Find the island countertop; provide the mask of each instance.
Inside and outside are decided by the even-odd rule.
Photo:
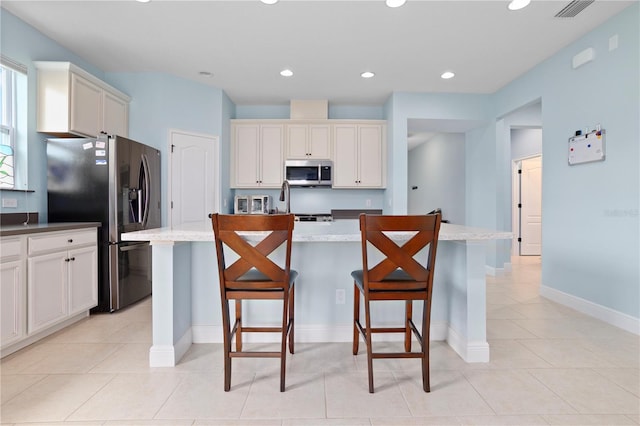
[[[293,237],[294,242],[360,242],[359,220],[346,219],[329,222],[295,222]],[[213,232],[211,222],[207,221],[189,223],[173,227],[166,227],[126,233],[122,234],[122,240],[129,241],[141,241],[174,242],[184,241],[195,242],[213,241]],[[485,229],[446,223],[442,223],[438,240],[463,241],[509,239],[514,235],[510,232]],[[248,238],[251,233],[245,233]]]

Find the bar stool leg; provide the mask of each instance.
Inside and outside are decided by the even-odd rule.
[[[235,318],[237,323],[237,327],[235,335],[236,335],[236,351],[241,353],[242,349],[242,300],[236,298],[235,305]]]
[[[280,382],[280,392],[284,392],[285,388],[285,374],[286,370],[287,344],[288,318],[289,296],[289,292],[285,290],[283,297],[282,326],[281,335],[281,342],[280,357],[281,361]]]
[[[295,325],[294,316],[294,308],[295,302],[294,304],[295,299],[294,294],[295,290],[295,286],[296,285],[292,284],[289,294],[289,318],[290,328],[288,332],[289,334],[289,350],[291,354],[294,354],[294,329]]]
[[[410,325],[412,318],[412,301],[408,299],[405,303],[405,342],[404,344],[405,348],[405,352],[411,352],[411,337],[412,331]]]
[[[359,330],[357,326],[357,322],[359,321],[360,317],[360,292],[358,286],[354,284],[354,312],[353,319],[354,317],[353,330],[353,355],[357,355],[359,348]]]
[[[366,333],[367,359],[368,372],[369,392],[374,394],[373,368],[372,362],[373,358],[372,341],[372,335],[370,317],[370,302],[365,295],[365,309]]]

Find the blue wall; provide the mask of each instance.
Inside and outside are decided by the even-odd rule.
[[[539,155],[542,154],[542,129],[511,129],[511,159],[516,160]]]
[[[388,166],[389,172],[388,179],[387,200],[392,214],[405,214],[407,207],[407,190],[408,186],[407,167],[407,152],[408,119],[459,120],[469,122],[475,122],[477,126],[488,125],[492,120],[490,99],[490,95],[454,94],[411,93],[395,92],[387,105],[386,113],[389,124],[389,140],[393,142],[389,144]],[[490,222],[484,226],[495,228]]]
[[[465,224],[465,135],[461,133],[439,133],[410,151],[408,157],[408,214],[424,214],[436,208],[441,208],[443,213],[443,219],[455,224]]]
[[[518,107],[538,98],[542,100],[543,206],[542,284],[554,289],[634,317],[640,318],[639,213],[640,181],[638,136],[640,132],[640,6],[636,3],[615,17],[528,72],[495,95],[496,117],[503,116]],[[594,128],[599,123],[607,131],[606,161],[572,166],[567,165],[567,140],[577,129]],[[473,182],[493,173],[496,167],[501,175],[508,164],[491,164],[483,168],[478,162],[476,170],[468,174],[468,180]],[[571,67],[572,56],[589,47],[595,48],[595,60],[577,69]],[[486,150],[504,151],[505,139],[485,142]],[[619,49],[608,51],[608,39],[616,33],[619,37]]]
[[[70,61],[101,79],[105,76],[103,72],[67,50],[5,10],[0,7],[0,50],[2,54],[28,67],[28,129],[27,134],[28,150],[28,189],[35,192],[23,193],[0,191],[0,197],[6,197],[15,198],[18,203],[18,209],[0,207],[0,212],[6,213],[25,212],[40,212],[40,221],[46,222],[47,196],[46,151],[44,142],[45,136],[36,132],[36,71],[33,61]]]
[[[224,136],[222,120],[224,105],[228,105],[222,101],[226,96],[220,89],[202,85],[191,81],[165,74],[155,73],[107,73],[106,81],[131,96],[129,125],[129,134],[130,138],[155,147],[161,151],[162,159],[162,188],[168,188],[169,164],[169,130],[174,129],[220,136],[221,155],[228,150],[228,130]],[[220,177],[229,175],[229,162],[221,161]],[[167,204],[168,200],[164,199],[162,212],[163,224],[167,224]],[[166,189],[163,194],[167,194]]]

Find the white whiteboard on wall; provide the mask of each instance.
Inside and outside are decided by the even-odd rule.
[[[568,161],[569,165],[573,165],[591,162],[604,161],[605,157],[605,130],[594,130],[594,131],[581,135],[569,138],[568,149]]]

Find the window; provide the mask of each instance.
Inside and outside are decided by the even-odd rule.
[[[5,188],[14,188],[15,182],[14,162],[15,140],[16,127],[15,122],[16,103],[15,96],[15,72],[1,65],[0,70],[0,95],[1,99],[0,106],[0,115],[1,119],[0,126],[0,187]]]
[[[24,160],[19,158],[24,149],[21,145],[27,145],[25,136],[26,130],[22,128],[26,122],[26,67],[2,56],[0,63],[0,189],[15,189],[19,180],[17,172],[26,174],[26,167],[24,171],[18,170],[20,165],[26,166],[26,154]]]

